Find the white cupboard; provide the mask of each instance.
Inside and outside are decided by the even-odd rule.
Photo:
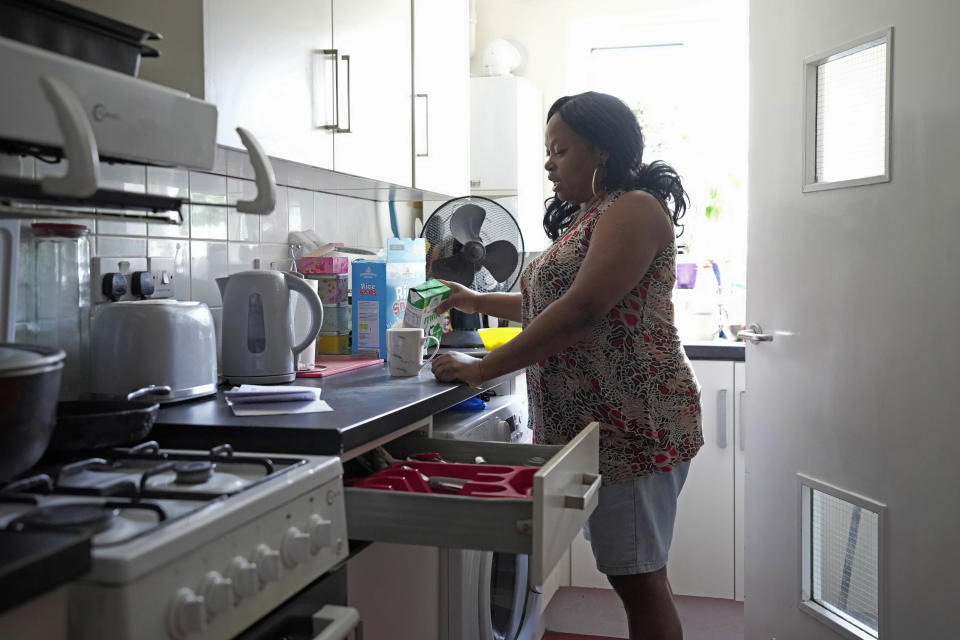
[[[705,444],[693,461],[678,503],[678,510],[667,570],[674,594],[706,597],[743,600],[744,517],[743,498],[745,449],[743,407],[745,396],[745,365],[741,362],[696,360],[691,363],[701,387],[701,403]],[[610,588],[607,578],[597,571],[590,546],[581,533],[571,545],[570,564],[570,584],[577,587]]]
[[[334,169],[334,139],[332,129],[323,127],[335,119],[332,55],[323,53],[333,50],[332,0],[277,0],[267,3],[256,0],[204,0],[204,51],[202,65],[206,99],[218,105],[217,143],[242,149],[235,128],[240,125],[252,131],[268,154],[327,169]]]
[[[469,17],[467,0],[413,0],[414,122],[414,164],[413,187],[455,197],[469,194],[470,103],[469,66]]]
[[[525,78],[509,75],[470,78],[470,101],[470,188],[472,194],[494,198],[515,196],[517,200],[515,212],[524,240],[525,251],[541,251],[547,246],[548,241],[542,227],[545,177],[544,162],[544,128],[541,93],[538,88]]]

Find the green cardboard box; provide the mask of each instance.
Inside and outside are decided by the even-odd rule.
[[[451,293],[451,289],[434,278],[423,283],[409,288],[403,319],[403,327],[422,328],[425,336],[435,336],[439,342],[442,335],[442,316],[435,311],[440,303],[448,298]]]

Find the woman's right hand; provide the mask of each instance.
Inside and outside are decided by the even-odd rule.
[[[444,280],[438,280],[452,290],[449,297],[438,305],[437,309],[437,313],[443,313],[453,308],[457,309],[465,313],[476,313],[479,309],[479,300],[480,294],[458,283]]]

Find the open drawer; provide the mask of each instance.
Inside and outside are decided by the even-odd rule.
[[[565,553],[595,507],[601,480],[598,472],[599,452],[599,426],[593,422],[565,446],[555,446],[424,438],[416,435],[402,437],[383,446],[395,457],[402,459],[413,453],[435,451],[451,462],[472,462],[480,455],[489,464],[536,466],[538,457],[542,467],[534,474],[532,496],[521,498],[498,498],[403,492],[351,487],[345,488],[348,535],[351,539],[528,554],[530,558],[530,580],[541,586],[549,573]]]

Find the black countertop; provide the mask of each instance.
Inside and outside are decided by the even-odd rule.
[[[87,573],[91,566],[89,535],[65,533],[0,530],[0,611],[4,611]]]
[[[418,376],[392,378],[385,364],[345,372],[324,378],[298,378],[290,384],[322,388],[321,398],[333,408],[333,412],[242,417],[237,417],[225,403],[219,390],[217,396],[162,407],[150,436],[169,448],[208,448],[228,442],[237,450],[271,453],[340,455],[448,408],[481,392],[463,384],[438,383],[427,366]],[[489,389],[508,381],[512,376],[504,376],[484,383],[481,390]]]
[[[741,342],[737,342],[718,340],[716,341],[697,343],[688,343],[684,344],[684,349],[688,358],[692,360],[738,361],[745,362],[745,343]]]

